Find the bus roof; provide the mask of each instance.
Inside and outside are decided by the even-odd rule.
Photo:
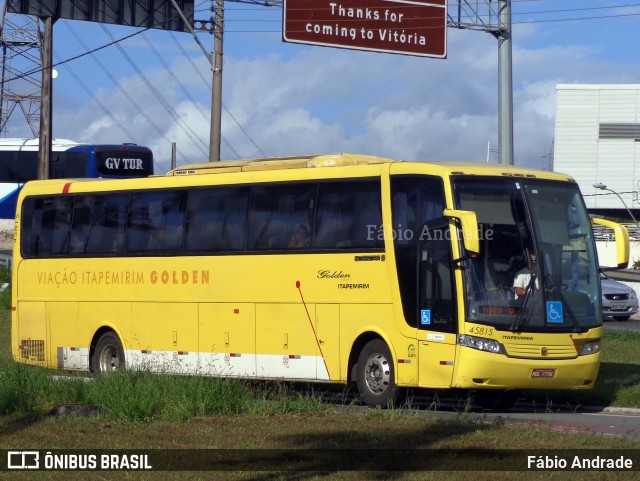
[[[391,159],[367,155],[351,154],[325,154],[321,155],[315,155],[280,157],[201,163],[189,164],[169,171],[166,175],[170,176],[235,172],[305,168],[339,166],[366,165],[397,162]]]
[[[0,138],[0,150],[37,150],[39,146],[39,138]],[[59,147],[70,147],[80,145],[78,142],[71,140],[54,138],[52,141],[52,146]]]
[[[530,178],[543,178],[570,181],[574,182],[570,176],[563,174],[524,167],[500,164],[488,164],[483,162],[461,161],[404,161],[375,156],[343,153],[345,154],[328,154],[264,158],[202,163],[188,164],[169,171],[166,175],[173,176],[273,170],[349,166],[398,163],[413,165],[419,164],[431,166],[445,171],[452,175],[485,175]]]

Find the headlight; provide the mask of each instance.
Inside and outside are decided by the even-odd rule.
[[[503,353],[502,348],[500,344],[495,340],[478,337],[469,335],[459,334],[457,337],[457,344],[479,350],[484,351],[496,353]]]
[[[637,296],[635,291],[631,291],[630,295],[630,299],[636,299],[637,297]]]
[[[580,351],[580,355],[584,355],[595,354],[601,351],[602,345],[601,340],[596,340],[598,341],[593,341],[585,343],[582,347]]]

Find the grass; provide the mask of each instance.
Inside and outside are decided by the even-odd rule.
[[[180,449],[182,455],[188,458],[194,454],[183,450],[221,450],[230,449],[249,450],[250,456],[268,456],[276,450],[302,450],[306,453],[318,450],[318,457],[327,455],[327,450],[338,450],[330,454],[340,460],[357,455],[356,449],[372,449],[371,471],[331,472],[330,465],[320,468],[313,458],[295,471],[276,473],[255,472],[260,461],[250,460],[235,472],[180,473],[179,479],[242,479],[260,481],[287,479],[302,481],[319,479],[336,480],[396,480],[442,479],[460,481],[468,479],[470,473],[444,472],[374,472],[376,466],[389,461],[388,453],[400,450],[411,455],[452,456],[459,450],[471,450],[487,456],[487,463],[491,463],[492,451],[500,449],[521,450],[523,457],[543,447],[558,455],[570,447],[575,450],[592,449],[603,455],[607,450],[637,449],[640,445],[637,440],[562,433],[543,425],[533,427],[471,422],[462,415],[454,419],[444,420],[416,412],[400,413],[392,417],[378,415],[374,409],[355,412],[332,412],[326,410],[312,413],[259,415],[251,414],[206,416],[179,422],[154,420],[141,425],[137,423],[113,422],[104,419],[88,420],[45,418],[18,419],[8,416],[0,417],[0,449],[85,449],[106,450],[126,448],[135,449]],[[477,479],[542,479],[572,479],[572,472],[526,473],[514,466],[511,471],[491,473],[481,471],[472,475]],[[28,480],[51,479],[58,473],[60,479],[80,479],[79,472],[53,473],[30,472]],[[583,472],[573,479],[622,479],[620,472]],[[86,479],[126,479],[123,473],[82,473]],[[135,479],[165,479],[175,473],[136,473]],[[232,456],[239,452],[223,452],[209,452],[209,456]],[[483,470],[491,470],[491,464],[485,464]]]
[[[157,419],[179,421],[205,415],[259,413],[263,414],[309,412],[325,408],[321,398],[311,392],[297,393],[289,385],[275,383],[257,384],[239,380],[167,375],[152,375],[143,371],[124,371],[112,376],[100,376],[89,384],[83,375],[70,378],[62,382],[52,379],[51,371],[13,363],[10,353],[10,311],[3,309],[0,313],[0,370],[6,373],[0,377],[0,414],[32,415],[45,413],[55,405],[73,403],[87,403],[106,406],[109,418],[125,421],[143,422]],[[590,391],[528,391],[523,394],[526,401],[534,404],[544,411],[562,407],[576,408],[587,405],[603,406],[640,407],[640,333],[607,331],[603,343],[603,360],[595,388]],[[438,409],[437,395],[430,409]],[[464,411],[464,401],[460,409]]]
[[[623,479],[631,473],[615,472],[524,472],[516,466],[509,472],[489,472],[493,449],[517,449],[526,454],[534,450],[593,449],[602,454],[612,449],[640,449],[640,439],[559,432],[541,416],[540,422],[533,425],[516,425],[477,416],[471,418],[464,409],[447,419],[432,416],[428,409],[361,410],[323,403],[319,395],[307,391],[299,392],[287,385],[278,383],[258,384],[235,380],[151,375],[145,372],[125,371],[109,376],[100,376],[89,382],[80,376],[62,380],[52,380],[51,371],[13,363],[9,354],[9,310],[0,313],[0,386],[0,449],[213,449],[250,449],[257,456],[275,449],[334,450],[347,459],[355,448],[377,449],[377,457],[396,450],[433,449],[437,452],[417,451],[416,455],[450,456],[457,450],[473,450],[488,455],[484,470],[472,473],[476,480],[492,479]],[[255,460],[253,469],[219,472],[180,472],[118,473],[60,472],[0,473],[10,479],[133,479],[137,480],[176,479],[231,479],[260,481],[295,480],[439,480],[466,481],[471,473],[412,471],[405,472],[361,471],[326,472],[314,462],[292,472],[255,472]],[[595,391],[571,394],[547,393],[525,393],[530,400],[549,406],[592,402],[640,407],[640,334],[607,332],[604,340],[603,363]],[[94,418],[55,417],[45,415],[53,406],[68,403],[97,404],[107,409]]]
[[[318,396],[304,392],[297,395],[288,385],[275,383],[256,390],[254,384],[242,380],[155,374],[143,371],[122,371],[106,376],[99,376],[89,382],[86,377],[74,376],[54,378],[49,370],[12,362],[0,377],[0,415],[13,415],[23,417],[33,417],[42,416],[58,405],[93,405],[102,417],[111,421],[141,423],[157,420],[172,422],[180,422],[198,417],[217,415],[258,415],[297,414],[305,412],[320,412],[327,408]]]

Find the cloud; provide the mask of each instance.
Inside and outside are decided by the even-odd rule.
[[[488,149],[498,145],[498,42],[487,32],[448,30],[448,59],[444,60],[285,44],[271,38],[260,45],[260,53],[232,46],[233,55],[226,55],[223,74],[222,159],[335,152],[360,152],[410,160],[451,159],[486,161]],[[119,122],[114,121],[78,87],[57,90],[54,117],[54,136],[94,142],[127,142],[127,135],[152,148],[164,169],[169,166],[172,141],[177,143],[179,164],[205,161],[209,135],[211,69],[200,50],[187,47],[192,57],[189,61],[169,42],[161,47],[172,72],[158,66],[143,69],[143,77],[134,73],[118,80],[121,90],[107,81],[94,64],[92,72],[83,76],[93,94]],[[535,44],[536,28],[528,25],[516,29],[526,34],[520,43],[516,40],[513,49],[514,121],[515,163],[546,168],[544,157],[553,143],[556,83],[612,82],[616,79],[638,79],[640,66],[610,64],[594,46],[574,42]],[[177,75],[183,87],[178,86],[173,77]],[[179,37],[189,45],[192,40]],[[189,99],[181,88],[188,89]],[[98,89],[92,82],[100,80]],[[495,162],[495,153],[488,156]]]

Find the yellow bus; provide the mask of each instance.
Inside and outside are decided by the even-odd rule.
[[[404,388],[461,389],[473,391],[481,405],[505,407],[514,402],[519,389],[592,389],[598,373],[603,332],[598,260],[590,221],[577,184],[567,175],[508,166],[477,163],[405,162],[369,156],[339,154],[198,164],[178,168],[166,176],[116,180],[55,180],[27,182],[20,195],[15,224],[12,302],[12,350],[15,361],[52,368],[106,372],[128,367],[168,373],[355,384],[364,404],[384,407],[397,401]],[[615,228],[620,267],[628,262],[628,237],[623,226],[599,221]]]

